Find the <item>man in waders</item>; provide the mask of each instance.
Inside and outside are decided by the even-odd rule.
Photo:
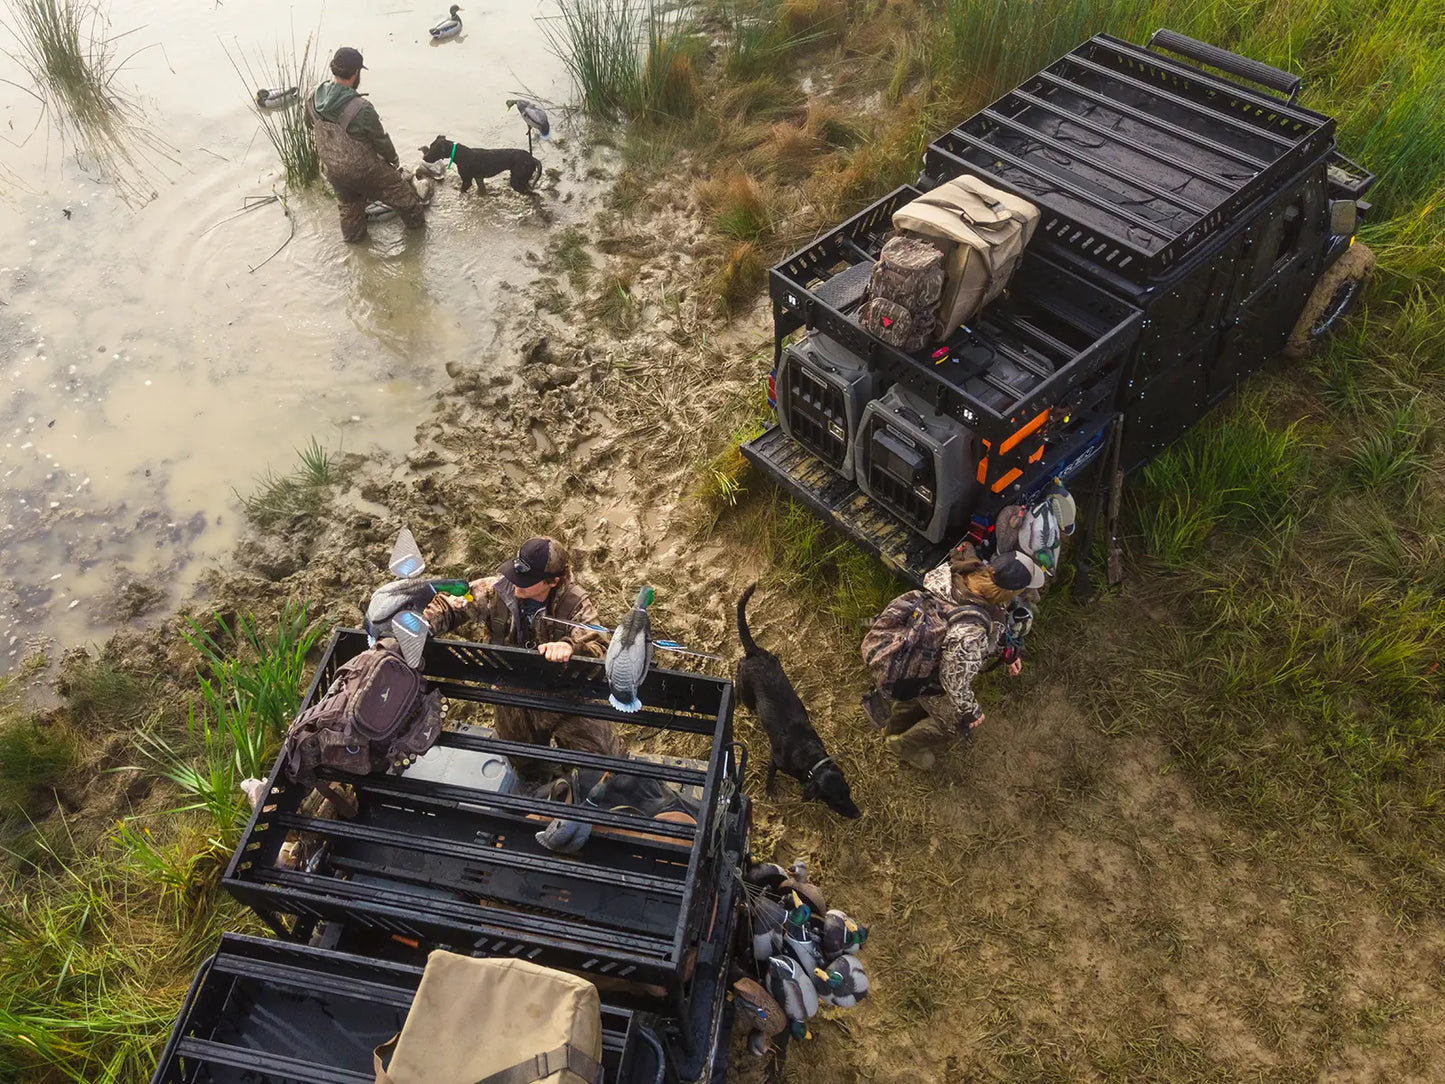
[[[424,207],[412,183],[398,172],[399,157],[372,104],[358,92],[360,73],[364,66],[361,53],[350,46],[338,49],[329,65],[335,81],[321,84],[307,104],[307,114],[326,176],[338,196],[342,237],[348,243],[360,242],[367,237],[366,206],[373,201],[379,201],[396,210],[408,229],[424,227]]]

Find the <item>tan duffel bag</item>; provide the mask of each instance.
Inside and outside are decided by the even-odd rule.
[[[431,952],[419,987],[400,1035],[375,1051],[376,1084],[602,1084],[600,996],[595,986],[581,978],[514,958],[474,958],[439,950]],[[387,1051],[394,1047],[389,1066],[382,1067]]]
[[[893,227],[930,240],[945,252],[946,281],[938,310],[938,322],[934,330],[934,342],[944,339],[1002,292],[1017,267],[1041,215],[1038,206],[965,174],[924,194],[893,213]]]

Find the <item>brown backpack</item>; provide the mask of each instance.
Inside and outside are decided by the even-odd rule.
[[[936,321],[936,313],[945,282],[943,255],[939,249],[926,241],[900,236],[886,241],[871,271],[866,301],[860,313],[860,323],[864,330],[889,344],[910,352],[920,349],[930,341]]]
[[[314,786],[316,769],[322,765],[360,776],[375,771],[399,772],[406,763],[430,749],[441,730],[440,691],[428,691],[421,675],[406,664],[394,639],[386,638],[341,666],[321,699],[299,715],[291,725],[283,749],[286,774],[295,782]]]
[[[951,604],[928,591],[916,590],[896,597],[874,621],[861,643],[862,656],[879,690],[892,700],[909,700],[942,692],[938,677],[944,640],[949,627],[962,620],[989,629],[993,619],[985,607],[971,604]]]

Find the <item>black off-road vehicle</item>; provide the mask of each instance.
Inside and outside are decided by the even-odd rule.
[[[767,476],[858,542],[916,580],[965,536],[988,545],[994,517],[1004,506],[1027,501],[1056,477],[1075,486],[1089,464],[1109,460],[1126,473],[1147,462],[1287,344],[1325,335],[1358,294],[1367,262],[1363,248],[1347,257],[1373,176],[1336,151],[1333,120],[1296,104],[1298,77],[1162,29],[1142,48],[1107,35],[1095,36],[929,145],[917,185],[899,188],[771,270],[776,355],[769,391],[779,422],[741,450]],[[907,354],[864,332],[856,318],[894,211],[928,189],[967,172],[1039,206],[1039,226],[1005,294],[938,347]]]
[[[654,668],[640,692],[644,710],[627,716],[610,707],[600,661],[579,658],[559,667],[530,650],[452,641],[429,642],[422,672],[449,699],[577,713],[696,736],[697,760],[615,758],[515,743],[459,731],[444,731],[432,753],[401,775],[331,776],[354,787],[357,815],[330,819],[303,811],[309,789],[289,783],[279,761],[223,877],[224,888],[264,920],[274,939],[225,934],[215,954],[200,968],[161,1057],[152,1084],[280,1082],[372,1084],[372,1049],[400,1031],[431,948],[479,956],[514,956],[588,977],[602,991],[605,1077],[608,1084],[653,1084],[722,1079],[730,1011],[726,993],[739,896],[738,870],[748,864],[749,804],[741,789],[746,754],[732,739],[732,683],[716,678]],[[496,790],[485,767],[501,757],[520,770],[529,762],[655,781],[689,795],[697,824]],[[324,693],[339,666],[367,646],[364,632],[335,632],[302,708]],[[578,855],[554,855],[534,837],[555,816],[591,824],[591,838]],[[451,760],[443,772],[415,770],[437,753]],[[300,858],[288,858],[288,839],[308,843]],[[484,1041],[485,1021],[476,1033],[458,1042]]]

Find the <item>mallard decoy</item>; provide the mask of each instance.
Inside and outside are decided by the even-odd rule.
[[[449,10],[449,17],[429,29],[429,33],[432,39],[439,40],[454,37],[462,31],[462,21],[458,14],[461,9],[458,5],[452,5]]]
[[[787,952],[806,969],[810,971],[821,966],[823,959],[819,945],[809,926],[810,909],[795,892],[793,898],[794,907],[790,910],[782,928],[784,944]]]
[[[731,987],[738,1012],[748,1030],[748,1050],[759,1057],[765,1054],[771,1039],[788,1027],[788,1020],[785,1012],[778,1002],[757,982],[743,975],[734,980]]]
[[[820,998],[824,1003],[840,1008],[850,1008],[867,997],[870,986],[866,971],[859,957],[843,955],[826,970],[817,969],[814,974]]]
[[[387,636],[395,637],[408,665],[419,669],[430,628],[421,614],[426,606],[439,592],[471,599],[470,586],[464,579],[420,579],[426,565],[412,533],[403,527],[397,537],[388,566],[391,572],[401,578],[387,583],[373,592],[366,609],[365,627],[370,645]]]
[[[805,1022],[816,1014],[819,1004],[817,992],[811,979],[811,975],[792,959],[785,956],[776,956],[768,959],[765,989],[782,1007],[789,1020],[789,1032],[796,1038],[810,1038]]]
[[[752,925],[752,943],[755,962],[761,964],[784,949],[781,928],[788,916],[788,911],[781,903],[766,897],[757,897],[747,901]]]
[[[593,827],[590,823],[564,818],[555,818],[541,831],[535,833],[534,838],[547,849],[559,854],[576,854],[587,844]],[[582,804],[601,809],[606,798],[607,786],[611,772],[605,774],[592,786]],[[570,797],[572,790],[570,784],[560,788],[554,785],[553,800],[559,800],[557,796],[564,795]]]
[[[783,882],[781,889],[784,893],[793,892],[800,896],[802,901],[807,904],[811,912],[816,915],[825,915],[827,908],[820,887],[804,879],[799,879],[795,876],[789,878]]]
[[[258,108],[275,109],[290,105],[299,100],[299,88],[294,86],[289,88],[279,89],[257,89],[255,100]]]
[[[653,602],[654,595],[652,587],[644,587],[639,591],[634,608],[625,615],[613,634],[604,659],[604,669],[610,687],[609,702],[617,710],[631,713],[639,711],[643,706],[637,694],[646,677],[651,664],[650,622],[646,608]]]
[[[781,889],[781,885],[789,878],[789,872],[776,863],[752,863],[745,874],[744,879],[748,884],[764,889],[777,891]]]
[[[868,929],[857,922],[841,910],[832,909],[826,912],[823,923],[820,945],[825,961],[831,962],[839,956],[845,954],[856,954],[860,946],[865,943],[868,935]]]
[[[508,99],[505,104],[507,108],[515,107],[522,118],[527,128],[529,144],[528,150],[530,154],[533,148],[532,133],[535,132],[544,140],[549,138],[550,126],[548,115],[539,105],[526,99]]]

